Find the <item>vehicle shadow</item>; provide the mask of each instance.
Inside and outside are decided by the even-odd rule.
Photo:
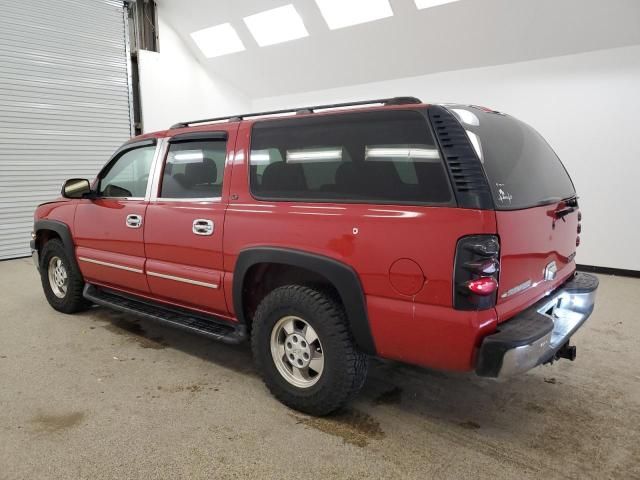
[[[529,422],[535,422],[538,415],[568,412],[571,408],[561,406],[566,403],[566,387],[553,376],[546,377],[542,374],[527,374],[503,383],[481,378],[471,373],[446,373],[374,358],[371,362],[367,380],[354,405],[359,411],[372,415],[406,414],[460,427],[466,430],[477,430],[491,428],[523,430]],[[102,323],[110,332],[126,336],[146,348],[172,348],[242,375],[257,377],[248,341],[239,345],[228,345],[150,321],[100,307],[95,307],[80,316]],[[571,419],[580,419],[580,410],[571,412]],[[582,419],[588,419],[589,415],[585,413]],[[514,416],[518,418],[517,423],[513,423]],[[552,410],[547,405],[555,405]]]

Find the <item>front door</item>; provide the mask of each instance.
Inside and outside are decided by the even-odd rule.
[[[144,272],[145,257],[143,236],[147,203],[145,199],[153,160],[156,149],[155,142],[145,141],[126,145],[120,149],[99,175],[95,186],[98,198],[81,201],[77,208],[74,223],[74,238],[78,263],[83,275],[88,282],[138,293],[145,293],[149,291]]]
[[[164,165],[158,171],[158,185],[147,208],[145,229],[146,271],[150,291],[157,299],[181,306],[224,316],[227,312],[223,288],[223,256],[222,247],[224,218],[227,199],[228,182],[225,165],[232,155],[238,125],[216,126],[217,131],[179,134],[169,138]]]

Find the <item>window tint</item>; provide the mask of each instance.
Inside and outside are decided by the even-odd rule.
[[[256,123],[252,132],[250,160],[251,190],[256,197],[266,199],[395,203],[447,203],[453,201],[449,183],[439,152],[423,115],[414,111],[387,111],[328,115],[307,118],[265,121]]]
[[[151,166],[156,147],[154,146],[148,146],[127,151],[118,158],[111,166],[107,172],[100,181],[99,188],[99,194],[106,197],[139,197],[141,198],[145,196]]]
[[[212,198],[221,196],[226,154],[226,142],[222,140],[204,140],[187,142],[171,143],[169,149],[163,175],[160,193],[160,198]]]
[[[467,132],[476,150],[480,157],[492,191],[497,209],[504,210],[525,208],[554,202],[574,196],[575,190],[568,173],[555,153],[540,134],[530,126],[510,116],[468,107],[455,107],[451,109]]]

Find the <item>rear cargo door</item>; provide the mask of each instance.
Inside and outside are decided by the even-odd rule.
[[[532,304],[567,278],[575,269],[574,259],[577,243],[579,216],[575,191],[570,177],[556,154],[543,138],[530,126],[508,115],[475,107],[450,107],[465,128],[482,162],[492,193],[496,210],[497,231],[500,239],[501,263],[497,307],[499,321],[505,320]]]

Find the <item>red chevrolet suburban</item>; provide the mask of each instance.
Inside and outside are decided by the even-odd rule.
[[[250,340],[257,368],[271,392],[287,406],[318,416],[333,412],[350,400],[364,383],[370,355],[449,371],[474,371],[480,376],[500,378],[522,373],[538,365],[576,356],[569,338],[593,312],[597,277],[576,271],[575,256],[581,230],[578,199],[570,177],[553,150],[533,128],[506,114],[477,106],[425,104],[411,96],[387,99],[208,119],[176,124],[170,129],[133,138],[118,149],[93,182],[81,178],[66,181],[60,199],[38,206],[31,246],[47,300],[57,311],[72,313],[96,304],[177,326],[230,344]]]

